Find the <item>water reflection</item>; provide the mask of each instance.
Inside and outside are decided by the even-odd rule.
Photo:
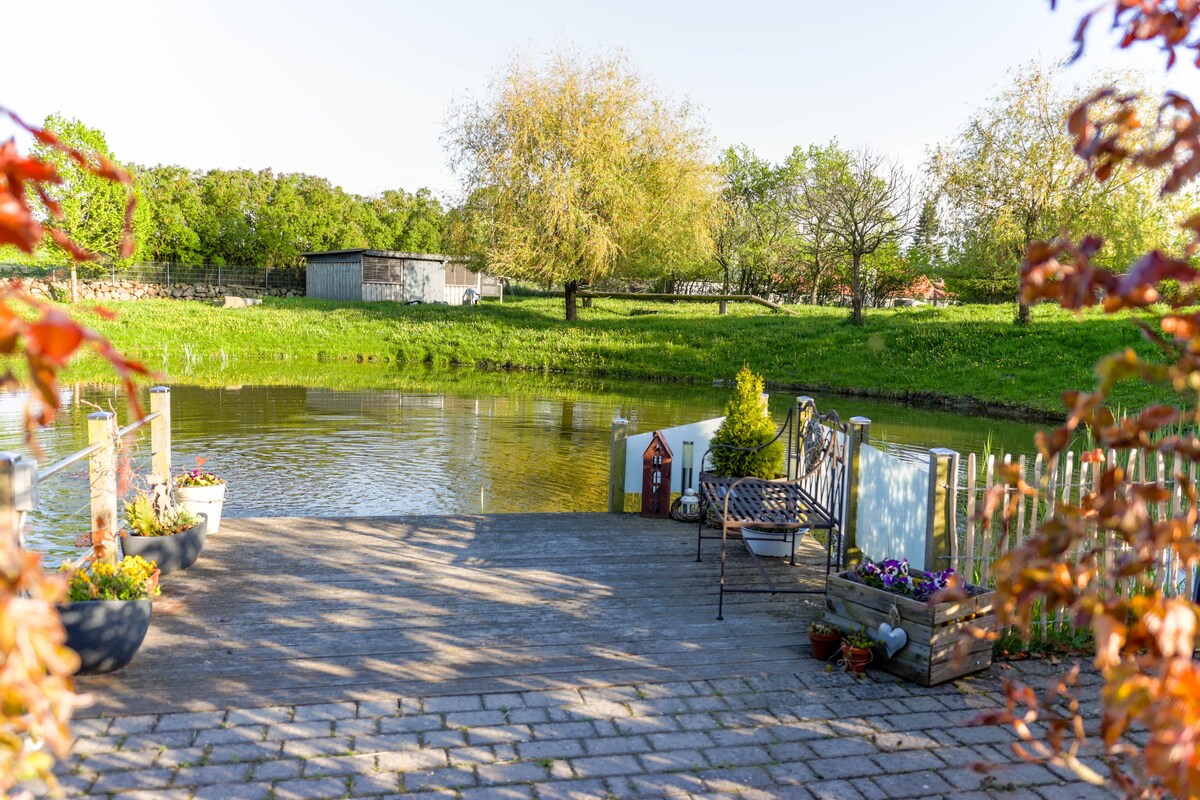
[[[646,431],[720,415],[727,390],[663,385],[604,386],[591,393],[547,379],[544,388],[513,395],[477,395],[385,388],[342,391],[326,388],[243,386],[220,388],[176,386],[172,389],[174,465],[180,470],[200,455],[230,482],[226,516],[322,516],[578,511],[600,511],[606,506],[608,444],[612,418],[624,415],[634,431]],[[821,407],[871,417],[873,439],[918,451],[937,445],[981,453],[989,437],[993,447],[1027,450],[1035,426],[921,410],[875,402],[817,398]],[[87,527],[87,463],[43,485],[41,504],[28,529],[30,546],[59,555],[71,552],[69,542]],[[98,408],[118,410],[122,422],[128,418],[120,393],[111,387],[75,386],[64,389],[64,412],[56,424],[39,435],[45,463],[86,445],[86,414]],[[21,449],[22,397],[0,395],[0,448]],[[148,460],[148,442],[132,447],[133,464],[142,469]],[[781,420],[794,397],[772,397],[772,410]]]

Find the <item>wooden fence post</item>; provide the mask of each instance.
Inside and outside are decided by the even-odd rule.
[[[623,513],[625,501],[625,473],[627,441],[626,443],[628,421],[622,418],[615,418],[612,423],[610,446],[610,467],[608,501],[608,510],[612,513]]]
[[[857,416],[850,418],[846,457],[847,461],[846,470],[847,492],[842,523],[843,532],[842,543],[841,564],[847,568],[853,568],[862,562],[862,552],[857,546],[857,524],[862,444],[869,442],[871,420],[865,417]]]
[[[0,452],[0,536],[11,539],[18,547],[22,546],[21,512],[33,511],[36,495],[36,462],[16,454]]]
[[[957,502],[959,453],[945,448],[932,448],[930,453],[929,488],[926,538],[925,545],[925,568],[928,572],[944,569],[948,566],[957,567]]]
[[[171,478],[171,408],[169,387],[159,386],[150,389],[150,413],[159,413],[158,417],[151,421],[151,467],[152,479],[169,485]]]
[[[106,554],[106,561],[113,564],[117,562],[116,552],[117,518],[117,471],[115,429],[115,414],[101,411],[88,414],[88,428],[89,444],[100,444],[99,449],[89,458],[90,498],[90,522],[93,532],[104,531],[112,540]]]

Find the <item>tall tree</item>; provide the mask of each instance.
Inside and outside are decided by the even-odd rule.
[[[913,273],[929,275],[942,267],[943,251],[940,239],[940,230],[936,202],[933,198],[927,198],[922,205],[913,233],[912,238],[905,254]]]
[[[621,57],[582,57],[572,52],[558,52],[541,67],[515,59],[495,81],[490,99],[459,107],[446,142],[471,201],[483,204],[473,218],[487,225],[485,258],[489,269],[498,274],[564,285],[566,319],[577,319],[577,292],[582,285],[613,276],[648,278],[664,273],[672,262],[695,261],[710,255],[716,212],[715,170],[705,160],[706,137],[686,105],[675,105],[655,93]]]
[[[715,235],[715,260],[720,271],[724,292],[769,295],[779,288],[781,261],[785,259],[795,228],[789,216],[790,174],[787,165],[776,167],[744,146],[728,148],[723,154],[719,166],[721,181],[720,223]]]
[[[141,248],[143,255],[153,261],[195,264],[202,258],[202,243],[194,224],[203,212],[199,183],[194,172],[183,167],[158,165],[150,168],[135,167],[133,172],[141,206],[145,206],[149,218]]]
[[[1075,235],[1092,230],[1108,240],[1096,261],[1107,266],[1145,250],[1169,245],[1179,239],[1173,221],[1190,203],[1189,197],[1158,198],[1159,170],[1126,170],[1107,183],[1079,180],[1080,168],[1064,123],[1083,95],[1063,90],[1060,70],[1029,63],[1012,74],[1010,84],[972,116],[964,130],[952,141],[936,148],[928,164],[947,203],[956,262],[948,270],[994,286],[1005,285],[1015,295],[1019,268],[1031,243],[1066,232]],[[1029,320],[1029,305],[1019,301],[1017,321],[1023,324]],[[1149,120],[1157,114],[1152,107],[1141,110]]]
[[[818,167],[807,174],[805,204],[828,225],[829,234],[850,262],[852,322],[861,325],[864,300],[863,259],[885,245],[900,242],[911,229],[915,200],[911,180],[898,165],[878,154],[864,150],[848,152],[833,142],[823,148],[814,148],[811,161]]]
[[[787,206],[788,214],[796,230],[797,256],[797,283],[806,293],[811,304],[818,304],[829,296],[845,257],[840,241],[834,236],[832,204],[820,202],[820,193],[831,179],[830,175],[838,166],[842,153],[838,148],[811,146],[807,148],[796,146],[785,164],[788,178],[789,196]]]
[[[77,271],[81,269],[88,274],[102,271],[102,265],[134,258],[140,254],[136,246],[132,253],[122,254],[122,244],[126,236],[127,188],[97,174],[96,168],[104,161],[118,166],[102,132],[79,121],[55,114],[46,118],[43,127],[57,138],[62,147],[36,141],[31,150],[31,157],[52,165],[62,180],[48,192],[61,211],[55,226],[75,243],[97,257],[95,261],[80,265],[56,244],[50,242],[46,248],[51,258],[59,263],[70,261],[72,302],[77,299]],[[135,243],[140,242],[148,221],[144,206],[134,206],[130,233]],[[70,158],[61,147],[72,148],[87,155],[89,165],[85,166]]]
[[[1011,85],[974,114],[956,140],[935,149],[929,166],[947,200],[960,231],[989,232],[988,248],[1001,261],[996,265],[1014,280],[1026,250],[1033,241],[1055,234],[1073,193],[1080,191],[1073,181],[1080,171],[1061,125],[1070,110],[1070,101],[1057,90],[1051,71],[1031,63],[1013,73]],[[1029,322],[1029,306],[1019,300],[1017,322]]]

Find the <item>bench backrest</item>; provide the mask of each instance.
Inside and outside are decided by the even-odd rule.
[[[847,489],[847,457],[849,438],[849,428],[834,411],[823,414],[817,413],[814,405],[809,413],[801,412],[801,419],[790,451],[793,455],[789,468],[789,478],[800,478],[800,486],[823,514],[841,529],[845,512]]]

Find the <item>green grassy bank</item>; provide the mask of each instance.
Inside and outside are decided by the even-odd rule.
[[[797,307],[798,316],[776,314],[755,306],[730,306],[730,314],[719,317],[715,304],[658,304],[600,299],[573,324],[562,320],[562,300],[524,299],[475,307],[417,306],[272,299],[252,309],[221,309],[190,302],[150,301],[106,304],[119,314],[112,322],[90,314],[87,320],[124,350],[174,378],[186,373],[190,380],[244,373],[248,379],[275,384],[341,361],[545,371],[614,378],[703,383],[731,377],[744,361],[780,389],[862,395],[966,407],[991,412],[1058,412],[1063,390],[1092,387],[1094,362],[1103,355],[1128,347],[1151,353],[1127,318],[1088,314],[1079,318],[1051,307],[1036,307],[1032,325],[1015,327],[1009,306],[968,306],[867,311],[865,325],[849,326],[842,309]],[[1136,407],[1163,397],[1155,388],[1133,385],[1121,387],[1114,401]],[[94,365],[83,365],[83,374],[102,374]]]

